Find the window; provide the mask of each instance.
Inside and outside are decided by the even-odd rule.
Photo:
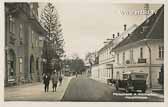
[[[36,40],[36,47],[38,47],[38,40]]]
[[[140,58],[143,59],[143,48],[140,48]]]
[[[130,63],[132,63],[132,49],[130,49]]]
[[[31,35],[31,39],[32,47],[34,47],[34,43],[33,45],[34,39],[34,31],[32,29]]]
[[[20,44],[23,44],[23,26],[24,25],[20,24],[19,29],[19,34]]]
[[[39,62],[37,58],[36,63],[36,70],[39,70]]]
[[[164,47],[163,46],[159,46],[159,58],[162,59],[164,58]]]
[[[117,62],[119,65],[119,54],[117,54]]]
[[[21,58],[19,58],[19,72],[22,73],[23,71],[23,59]]]
[[[133,60],[133,49],[130,49],[130,63],[131,63],[135,62]]]
[[[145,78],[145,75],[135,75],[135,77],[141,79]]]
[[[13,16],[10,15],[9,18],[9,32],[14,34],[15,32],[15,22]]]
[[[123,64],[125,64],[125,52],[123,52]]]

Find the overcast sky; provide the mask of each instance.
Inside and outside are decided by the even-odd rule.
[[[145,19],[145,15],[122,15],[121,12],[122,11],[142,10],[144,8],[144,4],[115,4],[107,2],[92,2],[85,1],[81,2],[55,2],[55,5],[57,9],[59,15],[63,30],[63,34],[65,41],[65,46],[66,56],[70,56],[74,54],[78,54],[79,57],[84,58],[85,58],[86,53],[89,52],[96,51],[101,48],[104,44],[103,42],[108,38],[112,38],[112,34],[115,33],[119,32],[123,32],[123,24],[127,24],[128,27],[134,24],[140,24]],[[161,5],[153,4],[149,6],[151,10],[155,10],[159,8]],[[40,12],[42,7],[43,9],[45,4],[41,3],[39,4],[40,8],[39,10]]]

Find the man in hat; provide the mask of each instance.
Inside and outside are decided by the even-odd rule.
[[[58,80],[58,76],[56,71],[56,69],[53,73],[51,80],[52,79],[53,88],[53,92],[57,92],[56,91]]]

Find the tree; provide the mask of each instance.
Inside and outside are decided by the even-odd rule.
[[[83,60],[84,59],[79,58],[77,54],[73,54],[71,59],[65,59],[64,62],[65,65],[69,65],[70,70],[74,75],[77,71],[77,73],[82,73],[82,72],[85,68],[85,64]]]
[[[44,8],[41,14],[40,21],[42,25],[47,32],[47,34],[44,43],[43,58],[47,59],[46,60],[46,72],[47,72],[51,73],[53,69],[59,69],[61,64],[61,58],[63,57],[64,51],[63,46],[64,48],[64,41],[62,33],[61,25],[58,18],[58,13],[54,5],[50,3],[47,3],[47,4]]]
[[[96,52],[88,52],[85,57],[85,60],[89,63],[90,67],[90,70],[89,70],[91,74],[92,67],[93,65],[98,63],[97,58],[99,57],[96,56]]]

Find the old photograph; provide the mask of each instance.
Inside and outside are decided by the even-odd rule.
[[[3,2],[4,8],[5,47],[4,54],[5,52],[4,89],[4,102],[23,101],[59,102],[164,102],[164,10],[165,4],[139,3],[118,3],[89,1],[75,2],[56,1],[52,2]]]

